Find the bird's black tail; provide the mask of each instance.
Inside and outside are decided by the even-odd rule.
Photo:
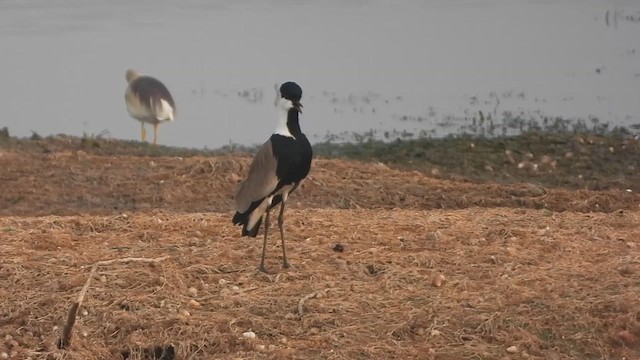
[[[242,236],[256,237],[262,222],[262,218],[259,218],[257,222],[252,229],[248,228],[249,217],[252,212],[248,211],[246,213],[242,213],[236,212],[232,220],[234,225],[243,225],[242,232]]]

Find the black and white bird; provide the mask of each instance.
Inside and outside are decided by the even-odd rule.
[[[310,169],[313,155],[311,146],[308,140],[301,130],[299,122],[302,106],[300,102],[302,95],[302,88],[294,82],[286,82],[279,87],[279,96],[276,102],[279,113],[277,127],[269,139],[263,144],[254,157],[249,169],[247,178],[239,184],[235,195],[236,211],[232,222],[237,225],[242,225],[242,236],[256,237],[262,222],[264,221],[264,237],[262,255],[259,270],[263,272],[267,272],[264,265],[269,223],[269,214],[270,210],[280,204],[278,223],[282,244],[283,267],[288,269],[289,265],[286,253],[283,225],[284,221],[283,217],[285,205],[288,197],[308,174]]]
[[[126,72],[126,79],[128,83],[125,93],[126,106],[130,116],[141,122],[141,137],[143,142],[146,141],[146,136],[145,123],[153,124],[154,128],[154,139],[153,143],[157,145],[158,141],[158,128],[160,123],[169,121],[173,122],[176,116],[176,107],[172,96],[166,86],[157,79],[150,76],[144,76],[129,68]]]

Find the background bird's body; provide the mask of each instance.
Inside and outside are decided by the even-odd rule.
[[[311,145],[299,127],[300,100],[302,91],[297,84],[289,82],[282,85],[280,91],[282,97],[279,101],[280,115],[278,126],[268,141],[264,143],[254,157],[246,179],[240,183],[236,192],[236,212],[233,218],[233,224],[242,225],[242,235],[256,237],[263,220],[265,225],[263,249],[260,270],[265,272],[264,261],[269,222],[269,211],[274,207],[281,204],[278,220],[282,242],[283,258],[283,267],[289,267],[287,259],[284,241],[283,218],[284,207],[290,193],[296,189],[309,172],[313,155]]]
[[[126,74],[128,85],[125,94],[125,98],[127,110],[131,117],[141,122],[141,133],[142,141],[146,141],[146,132],[144,127],[144,123],[151,123],[154,127],[154,144],[157,144],[158,136],[158,127],[160,123],[169,121],[170,122],[174,121],[176,114],[176,107],[172,96],[166,86],[158,80],[149,76],[143,76],[132,70],[128,70]]]

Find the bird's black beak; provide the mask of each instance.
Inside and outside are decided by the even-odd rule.
[[[302,107],[303,107],[301,103],[299,102],[294,102],[293,105],[293,107],[297,112],[302,113]]]

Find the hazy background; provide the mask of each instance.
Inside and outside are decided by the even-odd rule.
[[[384,129],[436,131],[435,136],[453,132],[479,110],[499,114],[506,110],[524,116],[599,117],[603,121],[621,125],[640,124],[640,1],[550,0],[391,0],[387,1],[249,0],[244,1],[164,0],[40,0],[36,1],[0,0],[0,127],[7,126],[12,135],[29,136],[33,130],[42,135],[65,133],[76,135],[95,134],[105,130],[114,138],[139,139],[139,124],[127,115],[124,103],[125,71],[129,66],[158,78],[168,86],[178,104],[177,122],[160,127],[161,144],[195,147],[217,147],[230,141],[246,144],[263,142],[275,126],[273,83],[294,79],[304,88],[302,128],[314,142],[322,140],[327,133]]]

